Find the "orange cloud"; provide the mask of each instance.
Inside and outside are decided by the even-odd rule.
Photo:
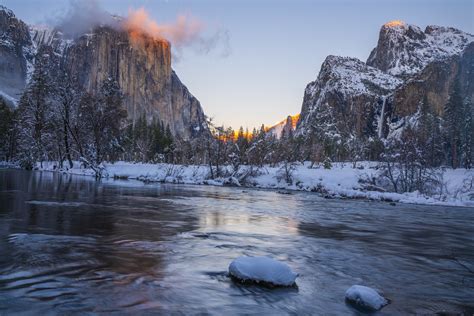
[[[204,28],[203,24],[199,21],[187,15],[179,15],[175,23],[171,24],[159,24],[150,17],[148,12],[143,7],[136,10],[130,9],[128,15],[128,16],[124,22],[124,27],[132,34],[144,33],[144,34],[148,35],[157,40],[165,40],[171,42],[172,46],[179,47],[189,45],[195,40],[199,39],[200,35]]]

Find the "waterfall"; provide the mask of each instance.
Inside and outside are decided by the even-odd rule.
[[[382,107],[379,119],[378,126],[378,137],[381,138],[382,138],[383,126],[384,120],[384,116],[386,101],[387,97],[385,96],[383,96],[382,99]]]

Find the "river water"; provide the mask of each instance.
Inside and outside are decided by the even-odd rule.
[[[345,290],[356,283],[381,289],[392,302],[378,313],[382,315],[447,312],[474,314],[474,210],[467,208],[409,205],[350,200],[326,199],[314,193],[281,194],[274,191],[222,187],[146,184],[137,181],[111,180],[99,182],[87,177],[15,170],[0,170],[0,314],[54,315],[115,313],[122,314],[159,313],[166,314],[270,314],[350,315],[359,313],[344,301]],[[266,255],[285,262],[298,273],[297,288],[272,289],[234,283],[227,275],[228,264],[240,255]]]

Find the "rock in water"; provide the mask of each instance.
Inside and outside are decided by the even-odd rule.
[[[345,297],[348,302],[358,307],[371,310],[379,310],[390,302],[382,296],[374,289],[369,287],[358,285],[352,285],[346,292]]]
[[[249,281],[257,283],[262,283],[274,286],[291,286],[295,285],[295,280],[298,275],[297,273],[293,272],[289,266],[283,263],[268,257],[247,257],[243,256],[236,259],[229,265],[229,272],[232,277],[244,282]]]

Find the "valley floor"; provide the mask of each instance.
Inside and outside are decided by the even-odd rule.
[[[177,165],[160,163],[154,164],[123,162],[115,163],[105,163],[103,177],[126,179],[134,179],[147,182],[157,182],[187,184],[218,185],[229,185],[254,188],[307,191],[318,192],[329,198],[356,198],[406,203],[474,207],[474,191],[472,187],[472,182],[474,178],[474,170],[460,169],[445,169],[442,178],[444,192],[429,196],[417,192],[401,193],[387,192],[383,188],[369,184],[380,175],[379,162],[358,162],[355,168],[352,163],[333,163],[331,170],[320,167],[310,168],[310,162],[294,165],[291,175],[292,183],[287,183],[282,167],[274,167],[266,166],[261,168],[242,166],[235,177],[217,177],[211,180],[209,167],[202,165]],[[79,162],[75,162],[73,168],[57,170],[57,162],[44,162],[37,165],[37,169],[44,171],[58,171],[73,174],[95,176],[94,171],[88,168],[83,168]],[[223,168],[223,174],[231,174],[231,167],[227,166]],[[290,193],[288,190],[281,193]]]

